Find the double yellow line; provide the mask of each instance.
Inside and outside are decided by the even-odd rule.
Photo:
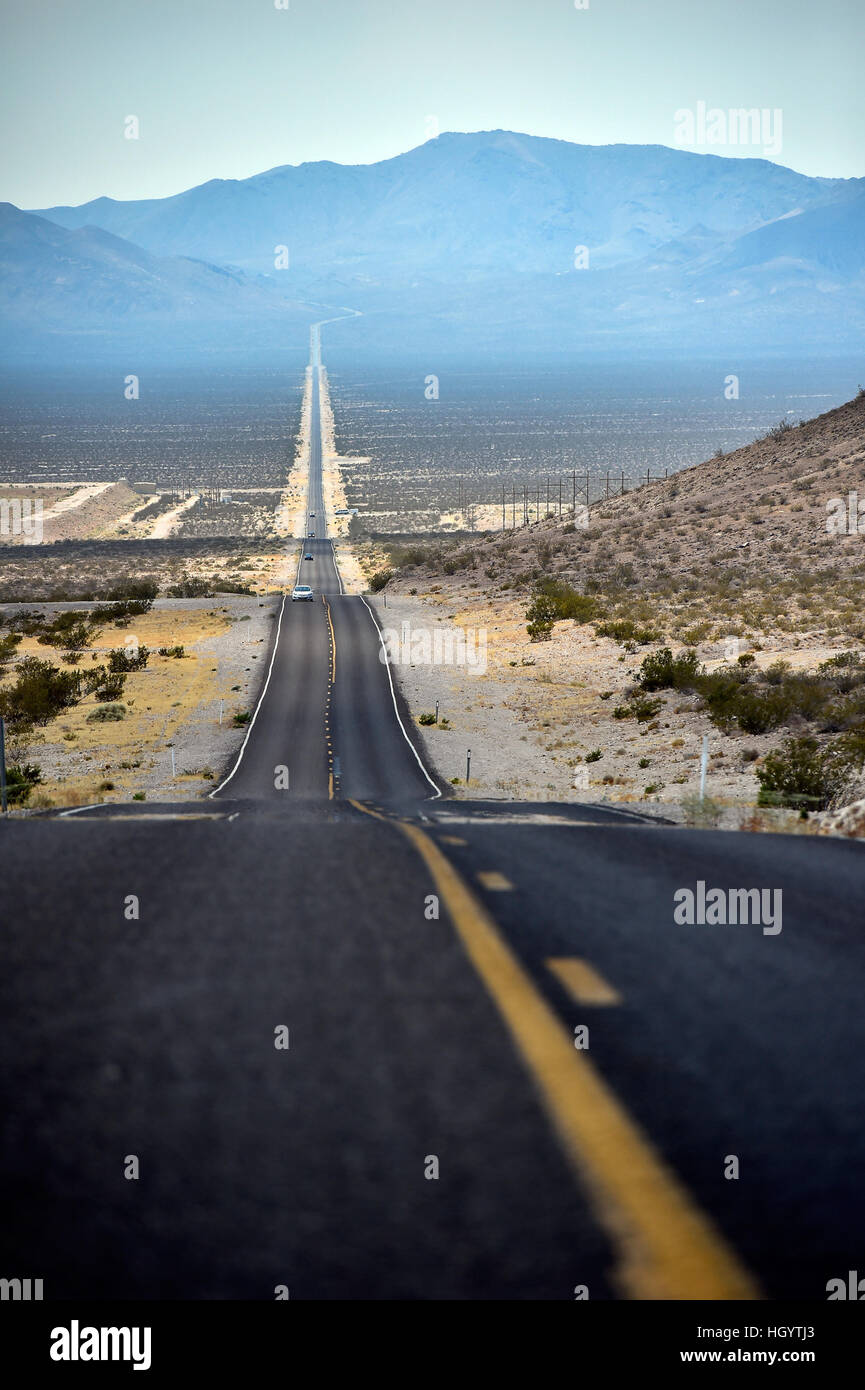
[[[400,820],[395,823],[423,859],[468,955],[495,1004],[539,1090],[546,1111],[573,1171],[584,1185],[599,1224],[604,1228],[618,1256],[614,1278],[623,1296],[634,1299],[751,1300],[762,1297],[758,1287],[709,1218],[699,1210],[679,1180],[616,1098],[584,1051],[577,1051],[558,1019],[503,938],[492,916],[431,838],[417,826]],[[383,820],[388,818],[353,800],[355,808]]]

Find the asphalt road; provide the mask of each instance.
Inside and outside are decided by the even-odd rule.
[[[366,605],[341,593],[320,501],[320,456],[313,450],[309,504],[317,536],[300,568],[317,601],[284,605],[267,660],[269,677],[240,758],[211,797],[193,806],[110,806],[0,826],[5,967],[0,984],[4,1113],[0,1176],[6,1198],[0,1274],[44,1279],[46,1298],[272,1299],[281,1285],[296,1299],[479,1299],[736,1298],[826,1299],[826,1282],[860,1267],[865,1243],[862,1006],[865,978],[863,845],[844,841],[681,830],[596,807],[450,802],[422,764]],[[699,883],[782,892],[781,931],[760,925],[677,924],[674,894]]]

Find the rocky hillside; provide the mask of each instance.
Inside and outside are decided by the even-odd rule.
[[[617,612],[648,621],[663,613],[673,635],[694,637],[695,624],[705,636],[719,624],[726,633],[740,624],[755,636],[774,629],[865,637],[861,595],[865,563],[865,391],[847,404],[797,426],[781,426],[748,446],[682,471],[669,479],[592,506],[590,514],[560,521],[552,518],[505,533],[392,556],[403,563],[391,583],[403,590],[431,580],[461,590],[486,590],[489,595],[531,591],[543,580],[558,579],[585,593],[599,593]],[[861,501],[860,530],[851,525],[850,494],[855,494],[854,512]]]

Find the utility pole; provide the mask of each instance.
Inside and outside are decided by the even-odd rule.
[[[621,477],[621,495],[624,495],[625,488],[624,485],[624,473],[622,470]]]
[[[605,500],[609,500],[609,470],[606,474],[605,489]]]
[[[502,487],[502,531],[504,531],[506,526],[506,515],[505,492],[504,484]]]
[[[558,511],[559,519],[561,519],[562,509],[562,482],[559,478],[559,498]]]
[[[512,484],[512,529],[515,529],[516,525],[515,517],[516,493],[515,484]]]
[[[573,471],[573,499],[572,508],[575,517],[576,514],[576,468]]]

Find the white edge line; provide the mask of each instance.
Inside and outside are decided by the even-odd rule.
[[[111,803],[93,803],[83,806],[72,808],[59,812],[58,818],[63,818],[67,816],[74,815],[92,809],[98,809],[105,805]]]
[[[430,799],[440,798],[442,794],[441,790],[431,778],[410,738],[409,738],[400,715],[396,700],[389,656],[382,632],[374,612],[364,597],[360,595],[362,602],[369,613],[378,634],[381,647],[385,654],[384,663],[387,671],[391,694],[395,713],[400,729],[420,768],[427,780],[434,789],[435,797]]]
[[[249,725],[235,764],[231,771],[221,784],[208,794],[208,799],[215,797],[228,783],[236,773],[240,765],[254,725],[268,689],[277,653],[281,630],[281,625],[287,596],[283,594],[274,646],[266,680],[260,697]]]

